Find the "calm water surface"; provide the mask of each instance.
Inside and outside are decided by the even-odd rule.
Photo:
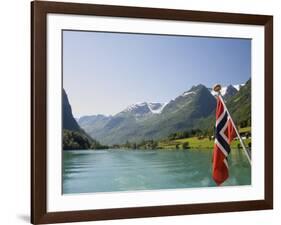
[[[212,161],[212,150],[122,150],[111,149],[107,150],[85,150],[63,151],[63,193],[81,193],[102,192],[125,191],[144,190],[167,189],[216,186],[211,176]],[[224,186],[237,185],[251,185],[251,169],[242,150],[232,150],[229,160],[230,172],[230,177],[224,184]]]

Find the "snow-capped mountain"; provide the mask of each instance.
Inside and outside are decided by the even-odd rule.
[[[154,103],[141,102],[143,103],[139,103],[133,104],[129,106],[124,110],[120,113],[132,113],[138,116],[140,116],[148,114],[157,114],[161,113],[166,104],[167,103],[158,103],[152,102]]]

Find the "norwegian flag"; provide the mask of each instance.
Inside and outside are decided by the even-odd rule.
[[[224,104],[222,97],[219,95],[217,98],[216,119],[215,140],[213,156],[213,178],[217,185],[221,185],[229,176],[228,169],[228,163],[227,158],[230,153],[230,144],[233,139],[237,136],[232,119],[228,113]]]

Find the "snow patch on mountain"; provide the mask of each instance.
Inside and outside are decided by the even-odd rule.
[[[153,114],[160,114],[164,108],[168,103],[148,103],[148,106],[150,110]]]
[[[130,105],[122,112],[129,112],[135,110],[135,109],[147,106],[147,103],[143,102],[139,103],[138,103]]]
[[[243,87],[245,84],[238,84],[236,85],[232,85],[238,92],[242,86]]]
[[[142,103],[136,103],[131,105],[126,108],[123,112],[129,112],[138,110],[145,109],[147,108],[149,113],[156,114],[160,114],[164,108],[167,104],[168,103],[157,103],[153,102],[149,103],[145,102],[140,102]],[[145,111],[147,110],[142,110]]]
[[[192,91],[187,91],[189,92],[185,92],[181,95],[184,97],[189,95],[196,94],[196,92]]]

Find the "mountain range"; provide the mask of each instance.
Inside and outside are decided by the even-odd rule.
[[[216,103],[215,94],[211,89],[199,84],[166,103],[151,103],[145,102],[133,104],[129,106],[122,111],[112,116],[99,115],[85,116],[78,119],[79,126],[89,134],[93,138],[98,140],[103,144],[111,145],[116,144],[122,144],[128,141],[133,142],[138,142],[142,140],[155,139],[160,139],[166,137],[173,132],[186,131],[193,129],[212,129],[214,123],[214,119]],[[221,92],[231,112],[239,122],[245,122],[250,123],[251,116],[250,111],[251,106],[250,95],[251,83],[249,79],[245,84],[239,85],[231,85],[222,88]]]

